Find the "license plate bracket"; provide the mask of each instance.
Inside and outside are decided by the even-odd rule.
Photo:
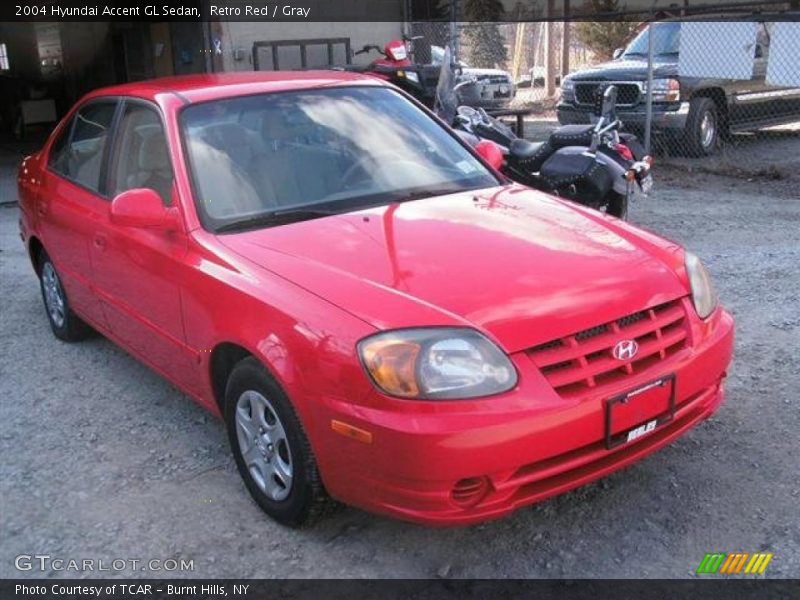
[[[605,447],[610,450],[632,441],[657,429],[673,420],[675,415],[676,405],[676,375],[672,373],[649,382],[622,394],[613,397],[607,400],[605,406]],[[649,418],[633,427],[614,434],[613,414],[615,406],[627,403],[633,398],[648,391],[666,385],[670,385],[667,403],[667,410]]]

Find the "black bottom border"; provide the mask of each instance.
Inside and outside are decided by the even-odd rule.
[[[787,599],[800,597],[800,579],[744,579],[740,577],[705,576],[701,579],[659,580],[610,579],[606,580],[575,579],[569,580],[503,580],[433,579],[429,580],[387,579],[378,580],[224,579],[127,580],[123,579],[46,579],[0,580],[0,599],[20,598],[66,600],[81,600],[92,598],[104,600],[142,599],[153,600],[213,600],[225,598],[315,600],[366,600],[372,598],[387,600],[396,598],[422,600],[438,598],[469,599],[565,599],[591,600],[633,598],[637,600],[723,598],[727,600],[764,599]]]

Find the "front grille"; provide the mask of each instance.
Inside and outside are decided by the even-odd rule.
[[[675,300],[554,340],[529,349],[527,353],[555,390],[563,397],[573,398],[591,391],[601,392],[605,386],[610,386],[648,369],[685,348],[687,344],[687,327],[685,313],[681,300]],[[638,345],[638,351],[632,360],[621,361],[613,356],[613,347],[621,340],[635,340]]]
[[[494,84],[498,85],[505,84],[510,84],[509,79],[504,75],[483,75],[477,77],[478,82],[482,84]]]
[[[640,101],[640,89],[638,85],[634,83],[614,83],[618,90],[617,101],[617,106],[627,107],[634,106]],[[607,83],[591,82],[593,83],[576,83],[575,88],[576,99],[579,104],[590,105],[594,105],[597,97],[598,87],[601,85],[606,88]]]

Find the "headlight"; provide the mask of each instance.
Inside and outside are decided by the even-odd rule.
[[[405,60],[408,54],[407,49],[405,45],[396,45],[398,46],[387,47],[386,52],[389,58],[393,60],[398,61]]]
[[[653,83],[652,100],[658,102],[676,102],[680,100],[680,84],[678,80],[674,79],[654,79]],[[643,93],[646,97],[647,91],[647,81],[644,81],[642,87]]]
[[[358,350],[362,363],[376,386],[388,395],[412,399],[464,399],[497,394],[513,388],[517,382],[517,373],[509,358],[494,343],[478,332],[467,328],[418,328],[378,333],[359,342]]]
[[[693,302],[697,313],[700,318],[705,319],[713,312],[717,305],[718,299],[708,272],[698,257],[690,252],[685,252],[685,264],[691,287]]]
[[[419,82],[419,78],[418,73],[417,73],[413,71],[406,71],[405,75],[408,80],[418,84]]]
[[[574,93],[575,88],[573,80],[566,76],[561,83],[561,91],[562,99],[567,99],[571,98]]]

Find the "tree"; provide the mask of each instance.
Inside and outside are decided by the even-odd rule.
[[[504,68],[508,58],[505,41],[498,24],[504,13],[504,8],[501,0],[466,0],[464,4],[464,15],[470,23],[464,30],[464,46],[467,56],[467,60],[471,65],[476,67],[491,68],[495,67]]]
[[[624,21],[581,21],[574,24],[574,33],[577,40],[592,51],[597,57],[604,60],[612,57],[615,49],[624,46],[637,28],[637,23]],[[586,7],[594,15],[606,13],[611,14],[620,10],[619,0],[588,0]]]

